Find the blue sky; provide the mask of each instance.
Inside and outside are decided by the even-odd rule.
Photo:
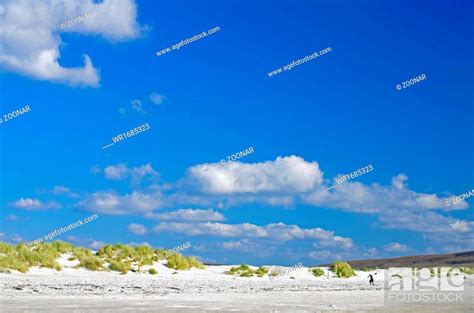
[[[95,248],[102,243],[144,243],[168,249],[190,240],[192,248],[187,252],[209,262],[267,264],[317,264],[334,260],[473,250],[473,227],[472,198],[446,206],[451,196],[470,192],[474,187],[473,78],[473,4],[466,1],[359,1],[199,1],[139,1],[125,0],[69,3],[46,1],[33,5],[27,1],[0,1],[0,36],[0,112],[2,116],[29,104],[31,111],[0,124],[0,240],[13,242],[33,240],[96,212],[100,218],[56,238]],[[270,78],[267,73],[330,46],[331,52]],[[154,53],[216,26],[221,30],[159,57]],[[371,164],[375,170],[330,190],[335,178]],[[117,135],[147,122],[151,129],[102,150]],[[220,159],[253,146],[254,152],[233,163],[219,164]],[[63,30],[59,24],[90,11],[95,14]],[[396,85],[425,73],[427,79],[398,91]],[[143,113],[131,106],[139,100]],[[152,102],[151,94],[159,95],[160,101]]]

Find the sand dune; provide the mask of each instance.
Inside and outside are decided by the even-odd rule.
[[[73,268],[75,261],[68,261],[66,257],[59,259],[63,269],[59,271],[42,268],[32,268],[26,273],[13,272],[0,274],[2,312],[72,312],[116,312],[120,311],[137,312],[196,312],[207,311],[290,312],[345,311],[394,311],[443,312],[443,308],[435,305],[413,306],[407,305],[394,308],[384,306],[383,275],[384,270],[378,270],[375,276],[375,286],[369,286],[366,272],[357,272],[357,277],[347,278],[337,278],[326,267],[324,276],[316,277],[305,267],[297,268],[274,279],[268,276],[260,277],[236,277],[224,274],[232,266],[207,266],[203,269],[192,269],[184,271],[177,271],[167,268],[163,262],[155,262],[152,267],[157,270],[158,275],[149,275],[145,266],[142,273],[130,272],[124,275],[114,272],[99,272]],[[450,307],[450,312],[468,312],[471,307],[465,304]]]

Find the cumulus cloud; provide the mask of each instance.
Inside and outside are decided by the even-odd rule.
[[[161,195],[150,195],[138,191],[134,191],[130,194],[120,195],[115,192],[109,191],[100,191],[94,193],[78,203],[76,206],[84,210],[104,214],[117,215],[136,214],[141,213],[150,212],[158,208],[162,203]]]
[[[136,21],[137,11],[134,0],[106,0],[99,2],[90,0],[70,1],[45,0],[41,1],[27,0],[17,0],[0,3],[0,40],[2,44],[0,48],[0,65],[8,70],[37,79],[63,83],[75,86],[79,85],[95,87],[99,85],[99,72],[94,66],[89,56],[84,53],[82,66],[76,67],[64,67],[59,63],[60,55],[60,47],[63,43],[60,36],[61,33],[72,33],[98,35],[113,41],[129,40],[136,38],[140,35],[140,27]],[[81,22],[69,27],[61,28],[61,24],[71,19],[82,15],[87,12],[94,13]]]
[[[439,197],[435,194],[418,193],[408,189],[406,185],[407,175],[401,174],[392,178],[392,184],[388,186],[383,186],[375,183],[371,185],[367,185],[357,182],[347,182],[340,185],[330,191],[323,189],[317,189],[312,193],[304,197],[304,202],[318,206],[323,206],[361,213],[372,213],[385,211],[391,209],[430,210],[434,209],[451,210],[467,209],[467,203],[463,202],[449,207],[445,206],[445,202],[448,198]]]
[[[206,210],[194,209],[180,209],[175,211],[160,213],[146,213],[145,217],[152,219],[167,221],[187,221],[191,222],[214,221],[224,221],[225,217],[220,213],[211,209]]]
[[[137,235],[145,235],[147,232],[147,230],[145,226],[141,224],[133,223],[131,223],[127,228],[129,232],[130,232]]]
[[[203,192],[213,194],[225,194],[248,193],[271,192],[296,193],[309,191],[322,182],[322,173],[317,162],[308,162],[301,158],[296,156],[289,156],[287,157],[279,157],[274,161],[270,161],[259,163],[248,164],[239,162],[235,162],[219,164],[203,164],[191,167],[188,171],[188,180],[196,184]]]
[[[395,242],[394,243],[390,243],[386,245],[385,244],[384,250],[388,252],[406,252],[410,250],[408,246],[407,245]]]
[[[379,221],[383,227],[390,229],[403,229],[421,233],[428,242],[440,244],[444,247],[456,245],[458,251],[472,249],[474,248],[474,234],[471,229],[474,229],[474,222],[470,221],[462,220],[451,217],[445,216],[435,212],[411,212],[406,210],[402,211],[396,210],[391,210],[379,216]]]
[[[126,164],[122,163],[119,164],[107,166],[104,170],[104,174],[106,179],[113,180],[122,180],[129,176],[129,170]]]
[[[195,236],[208,235],[220,237],[239,237],[250,238],[271,239],[277,241],[284,241],[308,239],[314,239],[323,242],[335,241],[347,246],[349,241],[352,247],[352,239],[336,236],[335,237],[333,232],[318,228],[303,229],[296,225],[288,225],[281,223],[276,223],[260,226],[248,223],[236,224],[210,223],[212,222],[191,224],[189,223],[164,222],[157,225],[152,229],[156,232],[166,232],[179,233],[190,236]]]
[[[54,201],[42,202],[40,200],[31,198],[20,198],[20,199],[12,203],[12,206],[19,209],[28,210],[32,210],[30,211],[37,210],[57,209],[61,208],[61,206],[58,202]]]
[[[450,224],[449,225],[453,231],[460,232],[468,232],[470,231],[473,224],[472,222],[470,223],[466,221],[462,220],[457,220]]]
[[[426,233],[444,233],[453,234],[456,232],[468,232],[473,228],[474,223],[445,216],[435,212],[411,212],[406,210],[402,211],[398,210],[390,210],[379,216],[379,220],[385,228],[394,229],[402,229]]]
[[[119,163],[119,164],[107,166],[104,170],[104,174],[106,179],[113,180],[123,180],[131,177],[131,183],[134,185],[140,184],[143,179],[147,178],[151,180],[157,179],[159,177],[159,173],[153,169],[150,163],[137,167],[130,168],[124,163]]]

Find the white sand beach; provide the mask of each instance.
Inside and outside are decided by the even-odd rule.
[[[142,273],[130,272],[124,275],[114,272],[99,272],[72,268],[76,261],[68,261],[65,257],[60,260],[63,269],[59,271],[42,268],[32,268],[26,273],[14,272],[0,274],[0,282],[1,312],[201,312],[205,311],[216,312],[319,312],[323,311],[418,312],[446,312],[448,307],[433,305],[408,305],[392,307],[384,305],[383,270],[376,270],[375,286],[369,286],[367,279],[367,272],[357,272],[357,277],[347,278],[333,277],[333,273],[326,268],[324,276],[316,277],[304,266],[273,279],[267,276],[261,277],[236,277],[224,274],[232,266],[206,266],[205,270],[193,269],[182,271],[177,271],[167,268],[161,261],[144,268]],[[459,303],[449,307],[449,312],[467,312],[473,308],[468,304]],[[157,269],[158,275],[151,275],[146,271],[149,266]]]

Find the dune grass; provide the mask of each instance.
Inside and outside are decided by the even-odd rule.
[[[174,253],[169,253],[167,257],[167,266],[168,268],[172,268],[176,270],[185,270],[195,267],[193,268],[203,269],[204,265],[193,257],[185,257],[178,253],[172,252]]]
[[[264,267],[259,267],[256,271],[255,269],[255,274],[259,277],[263,277],[264,275],[268,273],[268,269]]]
[[[0,243],[0,270],[3,272],[8,272],[8,270],[16,270],[23,273],[27,272],[30,267],[34,266],[50,268],[57,270],[61,270],[61,267],[56,260],[61,254],[66,252],[69,248],[68,244],[62,242],[58,242],[54,244],[49,244],[41,243],[33,247],[30,247],[23,243],[19,244],[16,246],[10,245],[6,243]]]
[[[331,265],[331,270],[335,273],[337,277],[342,278],[348,278],[356,275],[355,274],[355,273],[351,266],[347,262],[337,261]]]
[[[62,241],[57,241],[49,243],[41,243],[34,246],[29,246],[23,243],[14,246],[0,241],[0,272],[7,272],[14,270],[25,273],[32,266],[52,268],[52,269],[61,270],[61,266],[57,263],[57,259],[63,254],[69,255],[68,261],[79,261],[75,268],[84,268],[93,271],[106,271],[110,270],[119,272],[125,274],[129,271],[140,272],[142,267],[147,265],[151,265],[160,260],[166,260],[168,267],[177,270],[186,270],[192,268],[204,269],[204,265],[193,257],[185,257],[178,253],[169,254],[165,249],[154,249],[145,245],[133,247],[121,244],[109,245],[104,245],[94,254],[91,250],[73,245]],[[104,265],[108,263],[108,267]],[[152,274],[150,270],[148,272]]]
[[[268,268],[263,267],[259,267],[257,270],[253,270],[250,266],[246,264],[242,264],[242,265],[236,267],[232,267],[229,271],[225,272],[225,274],[232,275],[237,275],[241,277],[253,277],[255,274],[259,277],[263,277],[264,275],[268,273]],[[274,273],[270,274],[271,275]]]
[[[320,268],[312,268],[311,270],[310,268],[310,272],[316,277],[319,277],[324,275],[324,270],[323,270]]]

